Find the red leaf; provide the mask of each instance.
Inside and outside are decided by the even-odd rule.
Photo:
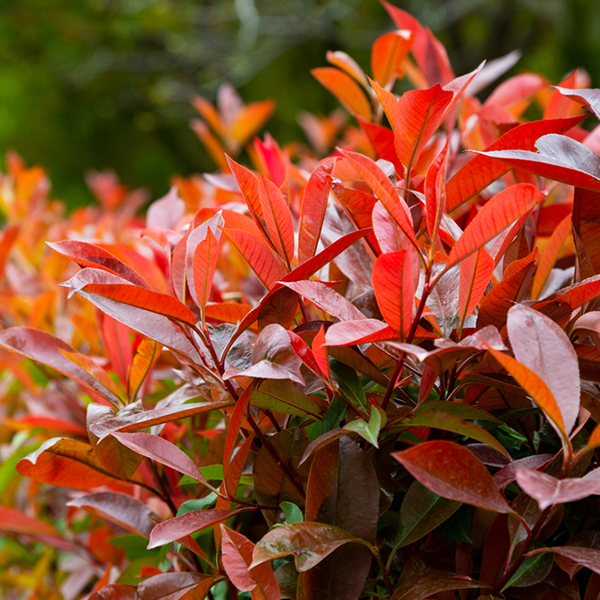
[[[319,165],[312,173],[304,189],[301,206],[298,233],[298,260],[301,265],[315,255],[319,241],[331,186],[331,172],[334,165],[334,161],[326,161]]]
[[[512,167],[516,167],[540,176],[578,187],[595,191],[600,191],[600,157],[594,152],[579,142],[563,135],[550,134],[542,137],[535,143],[539,153],[517,150],[489,151],[478,153],[484,156],[498,160]]]
[[[371,231],[363,229],[348,234],[339,239],[312,258],[281,278],[281,282],[290,282],[299,281],[310,278],[313,274],[322,268],[354,243]],[[261,300],[259,304],[245,315],[239,324],[236,333],[232,338],[226,351],[240,333],[246,330],[258,317],[262,309],[267,303],[274,292],[281,288],[281,284],[276,284]]]
[[[138,586],[138,592],[141,600],[180,600],[203,598],[214,584],[214,578],[210,576],[197,573],[173,572],[168,573],[161,573],[143,580]],[[190,592],[191,596],[187,595]]]
[[[565,444],[568,441],[562,414],[556,400],[553,395],[550,389],[543,380],[534,372],[527,367],[516,360],[502,353],[491,348],[487,349],[492,355],[514,378],[541,409],[557,432]]]
[[[258,191],[258,178],[250,170],[236,162],[226,155],[228,165],[236,180],[250,213],[261,228],[259,219],[264,217],[261,203]]]
[[[560,480],[540,471],[530,469],[518,468],[516,472],[516,481],[523,491],[538,502],[541,512],[550,506],[567,502],[571,502],[585,498],[600,491],[598,481],[587,480],[580,478],[569,478]]]
[[[276,282],[282,279],[285,275],[286,271],[280,260],[271,250],[263,240],[247,232],[240,230],[223,229],[224,232],[236,247],[247,261],[263,285],[268,289],[272,289]]]
[[[89,360],[87,356],[81,355],[70,346],[58,338],[45,332],[30,328],[13,327],[5,329],[0,332],[0,346],[10,351],[15,352],[53,368],[89,388],[111,402],[115,406],[119,405],[121,401],[118,395],[113,390],[113,386],[109,388],[85,369],[78,365],[67,357],[82,356],[84,360]]]
[[[37,536],[43,535],[50,536],[58,536],[57,530],[52,526],[33,517],[28,516],[15,509],[0,506],[0,530],[5,532]]]
[[[545,194],[530,184],[516,184],[500,192],[488,201],[467,227],[453,248],[446,264],[446,269],[473,253],[510,225],[517,219],[531,210],[541,201],[545,198]]]
[[[258,189],[264,215],[271,241],[278,252],[288,266],[291,264],[294,256],[294,233],[291,215],[289,208],[281,192],[277,186],[263,176],[261,176]]]
[[[564,424],[565,432],[569,435],[578,417],[581,391],[577,356],[569,339],[562,329],[548,317],[532,309],[517,305],[509,310],[507,324],[509,338],[516,359],[534,372],[544,381],[554,396]]]
[[[510,169],[498,161],[491,160],[484,155],[480,154],[475,156],[460,169],[449,181],[446,187],[446,205],[449,212],[468,200],[480,192]],[[545,120],[522,124],[509,131],[495,142],[486,148],[485,152],[514,149],[525,150],[534,150],[537,139],[544,135],[551,133],[563,133],[574,127],[586,117],[580,116],[567,119]]]
[[[170,442],[156,435],[144,433],[135,433],[113,432],[112,436],[116,438],[122,444],[135,452],[171,468],[200,482],[212,490],[213,489],[205,480],[202,474],[193,461],[185,453]]]
[[[459,590],[486,587],[481,582],[474,580],[467,576],[459,576],[449,572],[433,570],[429,570],[403,581],[402,584],[391,597],[390,600],[423,600],[446,591]],[[486,599],[485,595],[479,598]]]
[[[398,339],[398,334],[389,326],[384,322],[374,319],[360,319],[362,320],[348,321],[335,323],[328,328],[326,335],[326,346],[341,346],[368,343],[387,340]]]
[[[308,571],[341,546],[350,542],[367,543],[362,540],[343,530],[333,526],[314,522],[302,522],[289,525],[285,525],[272,530],[259,541],[254,549],[252,566],[256,567],[273,559],[288,555],[293,555],[298,572]]]
[[[556,86],[555,89],[563,95],[579,102],[596,115],[596,117],[600,118],[600,90],[596,89],[572,89]]]
[[[531,297],[534,300],[538,298],[557,259],[565,243],[571,234],[572,222],[571,215],[567,215],[555,228],[541,256],[539,264],[535,274],[532,286]]]
[[[483,296],[494,271],[494,261],[483,246],[477,252],[472,254],[461,263],[460,268],[459,299],[459,314],[462,324],[474,310]]]
[[[446,172],[448,149],[450,138],[448,137],[443,148],[432,162],[427,171],[425,182],[425,189],[427,224],[428,232],[433,246],[437,237],[437,233],[440,226],[445,208],[446,194],[445,190]]]
[[[396,109],[396,113],[392,124],[395,135],[395,145],[398,156],[403,165],[410,169],[417,159],[421,151],[440,125],[454,96],[453,92],[444,90],[438,84],[426,90],[414,90],[406,92],[400,97]]]
[[[420,483],[435,493],[443,497],[501,513],[510,513],[511,509],[499,492],[492,477],[483,464],[468,449],[452,442],[440,441],[422,443],[403,451],[392,454]]]
[[[124,263],[111,253],[93,244],[87,242],[70,240],[55,242],[45,242],[48,246],[60,254],[72,260],[82,267],[90,267],[104,270],[125,279],[131,283],[138,286],[150,289],[150,287],[144,278],[128,265]]]
[[[241,591],[254,591],[258,586],[264,600],[280,600],[281,596],[278,584],[271,566],[267,564],[250,567],[255,546],[251,541],[241,534],[221,524],[223,566],[233,584]]]
[[[150,534],[150,540],[147,547],[150,549],[172,543],[186,536],[196,532],[213,526],[243,511],[243,508],[235,511],[212,509],[204,509],[202,510],[194,510],[177,517],[163,521],[154,526]]]
[[[397,252],[382,255],[376,261],[373,268],[373,285],[379,308],[389,326],[404,340],[408,334],[412,325],[415,290],[414,286],[412,250],[401,250]]]
[[[101,440],[114,432],[127,432],[152,426],[174,421],[213,410],[218,410],[230,407],[232,403],[231,401],[192,403],[180,405],[166,406],[140,412],[131,412],[125,415],[103,420],[90,426],[90,431],[93,433]]]
[[[351,164],[360,175],[367,183],[377,197],[385,207],[403,232],[418,250],[419,246],[415,236],[411,214],[406,202],[399,196],[394,186],[382,170],[377,164],[367,157],[353,152],[341,150],[342,154],[349,160]]]
[[[252,359],[254,365],[241,371],[232,365],[228,367],[223,377],[225,380],[240,376],[270,379],[288,379],[304,386],[305,382],[300,371],[300,362],[292,347],[287,331],[281,326],[274,323],[265,327],[261,332],[254,345]]]
[[[172,296],[152,291],[129,284],[119,284],[85,283],[85,278],[76,276],[67,283],[78,287],[77,292],[83,291],[89,294],[97,295],[130,306],[158,314],[189,325],[195,325],[195,318],[193,312],[178,300]],[[86,273],[84,269],[80,274]]]
[[[371,116],[371,107],[364,92],[352,77],[334,67],[323,67],[310,70],[310,73],[328,90],[329,90],[352,115],[361,116],[370,122]]]
[[[67,502],[67,506],[82,508],[116,524],[128,530],[148,538],[154,525],[151,517],[158,518],[154,513],[138,500],[126,495],[110,492],[102,492],[81,497]]]
[[[366,319],[365,315],[350,302],[327,285],[318,281],[304,280],[306,281],[289,282],[285,282],[284,285],[302,296],[330,315],[343,321]]]
[[[110,584],[104,587],[90,596],[89,600],[141,600],[140,596],[139,596],[135,587],[125,585],[116,583],[117,584]]]

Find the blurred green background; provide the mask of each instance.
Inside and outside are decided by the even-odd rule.
[[[246,102],[270,98],[277,100],[277,111],[266,127],[281,144],[303,136],[295,118],[303,110],[325,114],[337,107],[336,100],[309,75],[310,68],[325,65],[326,50],[345,50],[368,69],[370,45],[378,35],[394,28],[391,21],[377,0],[43,0],[3,0],[0,15],[0,153],[15,148],[29,164],[38,163],[49,169],[55,195],[73,206],[92,201],[82,178],[88,169],[114,169],[126,185],[146,187],[155,199],[167,191],[171,175],[210,171],[216,168],[187,124],[196,114],[188,99],[195,92],[213,101],[219,84],[227,80],[237,88]],[[600,1],[590,0],[395,0],[395,4],[412,13],[444,42],[457,75],[473,69],[481,60],[499,57],[518,47],[524,55],[512,73],[527,69],[537,70],[556,82],[576,66],[585,68],[600,87]]]

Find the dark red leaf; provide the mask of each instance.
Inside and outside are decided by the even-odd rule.
[[[470,504],[501,513],[510,513],[511,509],[499,492],[492,477],[483,464],[467,449],[455,443],[446,441],[433,441],[423,443],[392,455],[422,484],[435,493],[449,499]]]

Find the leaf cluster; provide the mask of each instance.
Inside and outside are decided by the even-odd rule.
[[[341,130],[328,119],[312,119],[313,148],[281,147],[271,138],[251,138],[273,109],[270,103],[245,104],[228,88],[218,108],[199,98],[193,101],[203,120],[192,125],[221,169],[203,181],[178,179],[169,194],[152,204],[144,220],[135,216],[140,197],[103,173],[89,181],[102,208],[75,212],[68,220],[48,197],[46,176],[12,156],[0,189],[7,223],[0,244],[3,383],[2,430],[6,461],[0,469],[0,528],[8,534],[0,547],[0,587],[11,597],[86,598],[92,600],[238,598],[272,600],[388,598],[398,600],[547,597],[595,599],[600,588],[600,464],[600,238],[600,128],[582,129],[589,112],[600,118],[600,94],[576,71],[555,87],[536,74],[522,73],[499,85],[483,103],[475,95],[512,65],[512,56],[456,78],[441,42],[408,13],[384,3],[397,28],[373,43],[369,78],[348,54],[328,53],[329,66],[313,70],[314,77],[337,97],[357,123]],[[415,88],[395,97],[394,84],[405,76]],[[245,149],[253,168],[237,162]],[[526,120],[536,105],[543,118]]]

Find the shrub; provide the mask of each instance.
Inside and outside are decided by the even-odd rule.
[[[359,126],[345,126],[339,116],[302,118],[313,147],[281,148],[269,137],[247,142],[273,108],[269,103],[244,106],[230,87],[221,93],[221,113],[202,98],[194,101],[203,119],[193,126],[222,168],[205,181],[177,179],[171,193],[150,205],[145,222],[134,215],[143,197],[122,187],[109,173],[89,178],[102,208],[81,210],[66,218],[47,197],[48,185],[41,169],[27,170],[14,155],[0,187],[7,224],[0,246],[0,259],[6,278],[2,292],[3,404],[0,527],[9,534],[0,545],[1,583],[6,598],[174,599],[233,598],[275,599],[430,598],[596,598],[600,589],[599,509],[600,377],[600,241],[600,129],[583,130],[586,109],[600,117],[600,95],[577,70],[554,88],[541,76],[526,72],[501,83],[483,103],[475,95],[513,65],[509,56],[456,79],[440,41],[405,12],[385,4],[398,29],[379,37],[373,45],[370,79],[347,54],[329,53],[330,67],[315,68],[313,75],[339,98]],[[415,88],[395,97],[390,90],[405,74]],[[222,152],[222,147],[252,160],[253,171]],[[68,295],[55,286],[66,277]]]

